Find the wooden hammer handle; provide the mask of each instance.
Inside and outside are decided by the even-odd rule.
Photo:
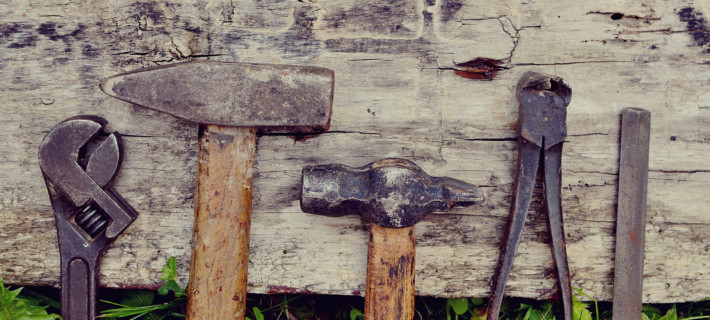
[[[213,125],[205,125],[200,138],[195,200],[195,217],[192,244],[192,252],[188,292],[187,319],[244,319],[245,313],[250,221],[252,198],[252,187],[256,138],[256,131],[252,128],[228,127]]]
[[[402,228],[389,228],[381,227],[371,223],[370,228],[370,238],[368,250],[368,259],[365,302],[365,320],[389,320],[393,319],[410,320],[414,318],[415,286],[414,288],[415,243],[414,226]]]

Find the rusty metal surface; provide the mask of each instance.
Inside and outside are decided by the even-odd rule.
[[[651,115],[649,111],[637,108],[628,108],[623,110],[622,115],[618,200],[617,214],[613,308],[613,319],[640,319],[642,315],[642,307],[644,252],[645,239],[647,187],[648,177],[650,133],[650,121]]]
[[[518,173],[514,189],[509,226],[498,266],[498,273],[493,279],[491,297],[489,303],[488,320],[498,319],[507,280],[510,273],[520,240],[528,211],[537,173],[542,160],[544,203],[547,214],[553,260],[557,269],[559,289],[562,297],[565,320],[572,320],[572,307],[570,277],[565,246],[561,202],[561,165],[562,143],[566,136],[566,109],[571,99],[571,89],[558,77],[531,72],[523,75],[516,89],[520,105],[518,129],[520,135]]]
[[[571,100],[571,90],[561,78],[533,72],[529,72],[523,75],[516,88],[516,95],[520,103],[518,124],[519,136],[537,146],[546,149],[564,141],[566,134],[566,109]]]
[[[365,220],[383,227],[400,228],[414,225],[430,212],[446,210],[456,205],[468,205],[482,202],[485,196],[477,186],[458,180],[446,177],[431,177],[414,163],[403,159],[383,159],[361,167],[355,168],[339,164],[328,164],[307,166],[302,169],[301,207],[304,212],[332,216],[339,216],[354,214],[362,216]]]
[[[68,119],[59,124],[48,133],[40,146],[39,163],[46,182],[56,221],[61,261],[61,285],[62,315],[64,319],[73,320],[94,319],[96,315],[96,287],[98,271],[98,258],[113,240],[134,221],[137,215],[134,209],[109,187],[121,164],[121,141],[118,133],[106,133],[103,129],[106,123],[104,119],[98,117],[83,116]]]
[[[110,77],[102,82],[101,88],[105,93],[122,100],[169,114],[201,124],[212,124],[229,126],[256,127],[268,132],[325,132],[329,127],[333,95],[334,73],[329,69],[313,67],[282,65],[216,62],[187,62],[139,70]]]

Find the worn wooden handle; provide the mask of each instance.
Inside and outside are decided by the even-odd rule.
[[[225,127],[207,124],[203,129],[200,139],[195,201],[195,217],[192,244],[192,251],[186,319],[244,319],[245,313],[246,293],[253,172],[256,135],[254,128]]]
[[[368,252],[368,259],[365,304],[365,319],[370,320],[389,320],[393,319],[410,320],[414,318],[414,302],[415,298],[414,277],[415,247],[414,226],[403,228],[384,228],[371,223],[370,230],[370,238]]]

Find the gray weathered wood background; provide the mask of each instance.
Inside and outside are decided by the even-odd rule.
[[[250,292],[306,292],[336,294],[364,294],[367,231],[358,217],[332,218],[303,214],[297,201],[301,166],[308,164],[336,162],[359,166],[387,156],[412,159],[433,175],[449,175],[482,186],[488,202],[477,206],[429,216],[417,226],[417,291],[424,296],[487,296],[507,218],[517,155],[515,132],[518,106],[512,91],[522,72],[534,70],[563,76],[573,89],[563,161],[563,207],[573,285],[600,300],[610,300],[612,287],[620,112],[623,107],[641,107],[652,111],[652,129],[644,297],[648,303],[696,300],[710,295],[710,130],[710,1],[572,1],[546,0],[513,1],[411,0],[273,0],[149,1],[8,0],[0,2],[0,275],[10,284],[56,285],[60,274],[53,215],[37,161],[38,146],[46,133],[58,122],[81,113],[100,115],[125,137],[125,161],[114,187],[142,214],[106,253],[101,266],[101,285],[112,287],[156,287],[166,258],[176,256],[184,280],[189,266],[197,135],[197,125],[109,98],[98,89],[100,79],[123,71],[193,59],[314,65],[335,69],[336,83],[331,132],[302,141],[281,135],[259,138],[249,277]],[[536,208],[528,221],[509,284],[510,296],[545,298],[555,296],[553,270],[544,217]],[[493,81],[475,81],[453,74],[454,65],[480,57],[503,60],[506,67]]]

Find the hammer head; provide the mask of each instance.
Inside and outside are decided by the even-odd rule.
[[[117,75],[104,80],[100,88],[109,95],[134,104],[170,114],[180,118],[203,124],[244,127],[252,127],[271,132],[296,132],[305,133],[326,131],[329,127],[333,94],[334,73],[330,69],[310,67],[282,65],[212,62],[187,62],[145,69]]]
[[[394,228],[399,228],[411,226],[420,221],[424,216],[433,211],[444,211],[456,205],[468,205],[482,202],[484,198],[482,191],[476,186],[449,177],[431,177],[414,163],[403,159],[392,158],[380,160],[359,168],[354,168],[339,164],[331,164],[307,166],[302,169],[301,209],[305,212],[333,216],[352,214],[360,215],[366,220],[380,226]]]

